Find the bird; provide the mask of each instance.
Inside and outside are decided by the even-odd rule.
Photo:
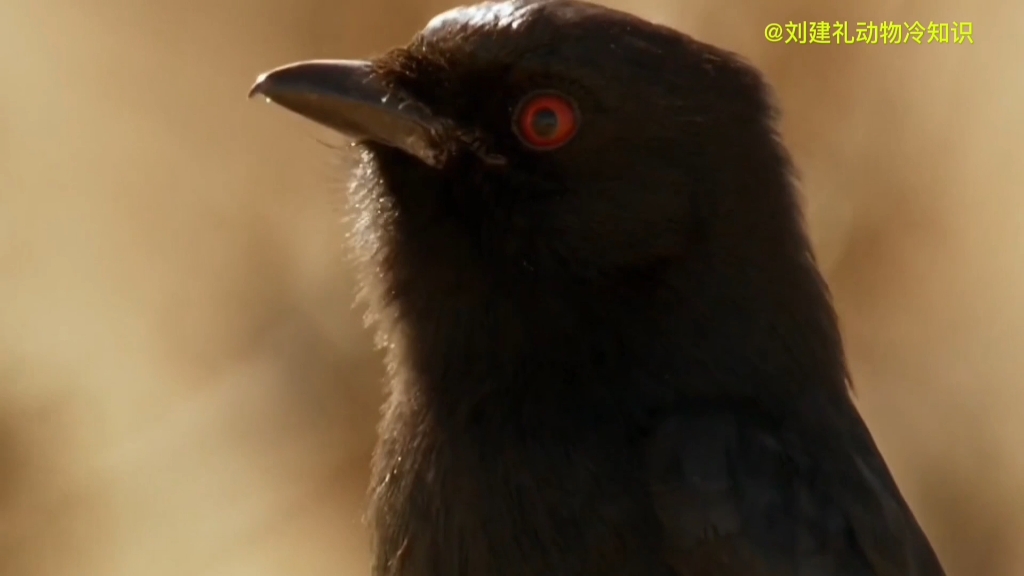
[[[795,168],[778,131],[779,107],[762,73],[741,56],[635,15],[578,0],[506,0],[462,6],[440,13],[408,42],[367,60],[305,60],[260,74],[250,92],[351,139],[357,158],[347,196],[352,217],[351,244],[360,275],[360,298],[386,352],[387,389],[372,469],[368,516],[375,576],[943,576],[943,569],[856,407],[837,317],[805,229]]]

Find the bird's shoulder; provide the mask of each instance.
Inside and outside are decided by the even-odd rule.
[[[943,572],[928,543],[898,491],[869,437],[866,444],[825,432],[814,438],[763,417],[754,406],[714,406],[674,415],[664,420],[648,440],[646,458],[648,481],[664,529],[666,561],[680,574],[728,576],[943,576]],[[854,414],[863,434],[868,431]],[[857,454],[868,446],[871,454]]]

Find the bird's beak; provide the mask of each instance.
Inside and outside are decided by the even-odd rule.
[[[402,150],[433,166],[439,163],[435,137],[441,126],[440,121],[422,104],[407,96],[384,86],[374,71],[370,62],[349,60],[311,60],[286,65],[260,75],[250,91],[249,97],[260,95],[272,102],[358,141],[372,141]]]

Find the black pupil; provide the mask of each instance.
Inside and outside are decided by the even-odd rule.
[[[556,112],[552,108],[544,107],[536,111],[533,115],[531,121],[531,128],[535,136],[541,138],[549,138],[556,135],[559,125],[559,118]]]

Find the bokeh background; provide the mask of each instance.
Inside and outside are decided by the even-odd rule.
[[[246,89],[259,71],[299,58],[367,56],[404,41],[433,14],[452,5],[446,0],[216,0],[173,2],[114,0],[6,0],[0,4],[0,574],[6,576],[367,575],[367,539],[361,524],[368,462],[381,395],[381,360],[352,303],[353,279],[343,240],[341,193],[346,161],[331,135],[278,109],[245,100]],[[783,131],[802,171],[809,224],[840,313],[860,404],[886,457],[953,576],[1024,576],[1024,395],[1020,383],[1024,359],[1024,205],[1022,164],[1024,73],[1019,31],[1024,5],[1012,0],[813,2],[809,0],[617,0],[617,5],[744,53],[767,73],[785,110]],[[791,21],[971,21],[975,45],[803,46],[769,44],[762,35],[766,23]]]

